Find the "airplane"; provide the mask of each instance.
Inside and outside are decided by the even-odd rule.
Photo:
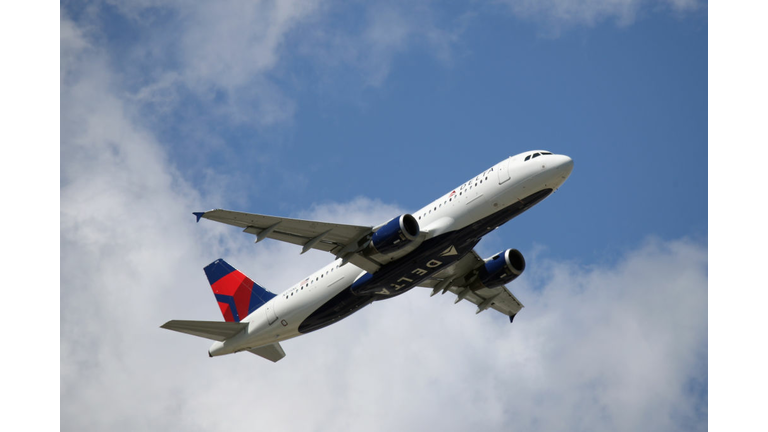
[[[524,305],[504,286],[521,275],[526,265],[523,255],[516,249],[507,249],[486,259],[482,258],[473,250],[482,237],[537,204],[557,190],[571,174],[574,164],[570,157],[540,150],[534,150],[511,156],[458,186],[413,214],[402,214],[376,227],[339,224],[245,213],[219,209],[193,213],[198,221],[206,219],[239,227],[246,233],[256,236],[256,244],[267,238],[302,246],[302,254],[312,249],[330,252],[336,259],[278,295],[267,290],[220,258],[203,268],[225,320],[225,322],[172,320],[160,327],[213,340],[208,353],[210,357],[246,351],[275,362],[286,356],[280,342],[321,329],[345,318],[374,302],[399,296],[418,286],[432,289],[431,296],[449,291],[456,295],[455,304],[465,299],[477,305],[476,314],[491,308],[507,316],[511,322]]]

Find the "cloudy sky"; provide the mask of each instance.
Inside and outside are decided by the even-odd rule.
[[[240,1],[196,2],[146,1],[63,1],[60,16],[60,421],[62,430],[424,430],[706,430],[708,419],[708,4],[700,0],[649,0],[414,2]],[[474,314],[474,306],[420,290],[370,307],[332,327],[282,344],[288,356],[276,365],[248,353],[208,359],[209,341],[158,329],[168,319],[221,320],[201,267],[221,256],[273,292],[280,292],[332,258],[268,240],[255,246],[252,237],[205,220],[196,225],[191,212],[216,208],[361,224],[376,224],[418,208],[507,156],[538,147],[573,157],[575,171],[559,192],[483,240],[477,248],[483,256],[513,246],[527,255],[527,272],[509,287],[526,306],[511,326],[502,315]]]

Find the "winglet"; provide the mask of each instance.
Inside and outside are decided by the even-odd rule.
[[[198,222],[205,213],[206,212],[193,212],[193,215],[195,215],[197,219],[196,222]]]
[[[516,315],[517,314],[514,314],[509,317],[510,319],[510,323],[512,323],[514,318]]]

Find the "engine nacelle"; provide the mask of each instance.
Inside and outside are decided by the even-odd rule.
[[[378,253],[386,255],[398,251],[416,239],[420,233],[419,225],[416,219],[410,214],[404,214],[393,219],[385,224],[374,233],[371,238],[371,245]]]
[[[517,278],[525,270],[525,261],[522,254],[517,249],[507,249],[507,250],[492,257],[486,260],[484,265],[480,267],[478,274],[478,279],[486,288],[494,288],[510,282]]]

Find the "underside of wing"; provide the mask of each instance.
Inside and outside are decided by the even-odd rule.
[[[212,211],[194,213],[198,220],[202,218],[243,228],[244,232],[255,235],[257,243],[267,238],[302,246],[302,253],[312,249],[329,252],[370,272],[374,272],[381,268],[379,264],[358,253],[368,242],[373,231],[373,227],[331,223],[279,217],[217,209]]]
[[[456,303],[466,299],[478,306],[476,314],[490,308],[510,317],[511,323],[514,317],[523,307],[522,303],[503,285],[488,288],[477,282],[478,271],[486,262],[478,256],[476,252],[472,251],[451,266],[436,274],[431,278],[421,283],[420,286],[432,288],[432,296],[438,293],[450,292],[456,295]]]

